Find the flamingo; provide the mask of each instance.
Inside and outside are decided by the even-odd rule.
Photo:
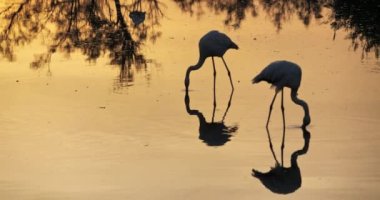
[[[238,46],[226,35],[214,30],[209,32],[202,37],[199,42],[199,57],[198,62],[194,65],[189,67],[186,72],[185,83],[186,89],[188,89],[190,81],[189,78],[191,71],[200,69],[208,57],[211,57],[212,59],[214,74],[214,88],[215,86],[216,70],[215,68],[214,57],[221,57],[228,73],[229,78],[232,89],[234,89],[233,82],[232,83],[231,73],[223,57],[223,56],[228,49],[238,49]]]
[[[253,84],[258,83],[262,81],[265,81],[273,85],[271,86],[275,88],[275,93],[272,101],[270,105],[269,113],[266,125],[267,128],[268,126],[271,115],[273,104],[279,91],[281,91],[282,96],[281,99],[281,106],[283,118],[283,126],[285,127],[284,107],[283,102],[283,88],[287,87],[291,89],[291,98],[294,103],[301,106],[304,110],[304,115],[302,127],[303,128],[310,124],[311,118],[310,120],[309,109],[307,103],[297,97],[297,92],[299,88],[301,82],[302,72],[301,68],[297,64],[287,61],[276,61],[271,63],[260,72],[252,81]]]

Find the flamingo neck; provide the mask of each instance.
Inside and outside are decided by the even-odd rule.
[[[294,103],[303,107],[304,111],[304,115],[302,128],[303,127],[305,127],[310,124],[311,119],[310,118],[309,110],[308,105],[305,101],[302,100],[297,97],[297,90],[293,89],[291,91],[291,98]]]
[[[205,57],[201,55],[200,54],[198,61],[195,65],[189,67],[186,72],[185,83],[186,88],[188,88],[190,80],[189,82],[189,80],[191,71],[200,69],[205,61],[206,57]]]
[[[190,98],[188,94],[188,91],[186,91],[185,100],[185,104],[187,113],[190,115],[196,115],[198,117],[200,125],[201,126],[207,123],[205,118],[203,114],[198,110],[192,110],[190,107]]]
[[[309,148],[310,138],[310,132],[307,131],[306,128],[302,128],[304,141],[304,145],[302,149],[298,150],[293,153],[292,152],[291,159],[291,166],[298,167],[297,160],[298,156],[306,154]]]

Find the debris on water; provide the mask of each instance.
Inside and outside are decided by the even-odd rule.
[[[231,25],[234,29],[238,29],[240,26],[240,24],[236,23],[232,25]]]

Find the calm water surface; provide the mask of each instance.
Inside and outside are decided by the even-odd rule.
[[[44,2],[26,1],[0,2],[1,13],[0,108],[0,199],[306,199],[379,199],[380,176],[379,165],[380,124],[379,93],[380,64],[377,57],[379,40],[377,20],[379,6],[376,1],[367,3],[320,1],[302,1],[298,4],[282,0],[272,4],[265,1],[242,2],[228,1],[114,1],[90,1]],[[306,132],[299,128],[302,122],[303,110],[291,102],[289,88],[284,91],[286,126],[285,148],[281,151],[283,130],[279,97],[275,103],[269,130],[273,147],[271,151],[265,126],[270,102],[274,92],[267,83],[252,85],[250,80],[269,63],[276,60],[290,60],[302,66],[303,74],[299,96],[309,104],[312,121]],[[216,58],[216,107],[213,106],[213,74],[211,58],[206,61],[202,69],[192,72],[188,104],[185,103],[184,77],[186,69],[198,61],[198,39],[211,30],[218,30],[227,34],[241,49],[227,51],[224,57],[232,73],[235,89],[232,94],[227,73],[220,58]],[[278,166],[271,178],[259,179],[251,175],[253,169],[265,173],[275,167],[276,158],[288,171]],[[358,15],[344,12],[351,6]],[[141,17],[145,10],[145,19]]]

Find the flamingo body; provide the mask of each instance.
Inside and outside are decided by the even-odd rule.
[[[297,64],[287,61],[276,61],[271,63],[266,67],[253,79],[253,83],[257,83],[261,81],[265,81],[271,84],[275,87],[277,91],[281,90],[284,87],[288,87],[297,91],[300,85],[301,81],[302,73],[301,69]]]
[[[223,56],[228,49],[238,49],[238,46],[226,35],[214,30],[209,32],[202,37],[199,42],[199,57],[198,62],[194,65],[189,67],[186,72],[185,81],[185,85],[187,89],[190,83],[190,73],[194,70],[199,70],[203,65],[205,61],[208,57],[211,57],[213,62],[214,76],[214,84],[215,82],[216,72],[215,68],[214,57],[221,57],[225,66],[229,76],[232,89],[234,88],[233,85],[230,71],[223,57]]]
[[[216,56],[217,57],[223,57],[223,56],[227,50],[232,48],[234,49],[238,49],[238,46],[226,35],[217,31],[213,30],[214,31],[211,31],[206,34],[200,39],[199,44],[200,57],[202,57],[205,59],[208,57]]]
[[[252,80],[252,84],[258,83],[262,81],[266,81],[276,88],[275,94],[271,103],[270,107],[269,114],[266,126],[268,127],[269,122],[273,105],[278,92],[281,91],[282,95],[281,105],[283,117],[283,126],[285,127],[284,111],[283,100],[283,88],[288,86],[291,90],[291,98],[294,103],[301,106],[304,110],[305,115],[304,115],[302,127],[305,127],[310,124],[311,118],[310,120],[309,110],[308,106],[306,102],[298,98],[297,93],[301,82],[302,72],[301,68],[297,64],[287,61],[276,61],[271,63],[267,66],[256,76]]]

